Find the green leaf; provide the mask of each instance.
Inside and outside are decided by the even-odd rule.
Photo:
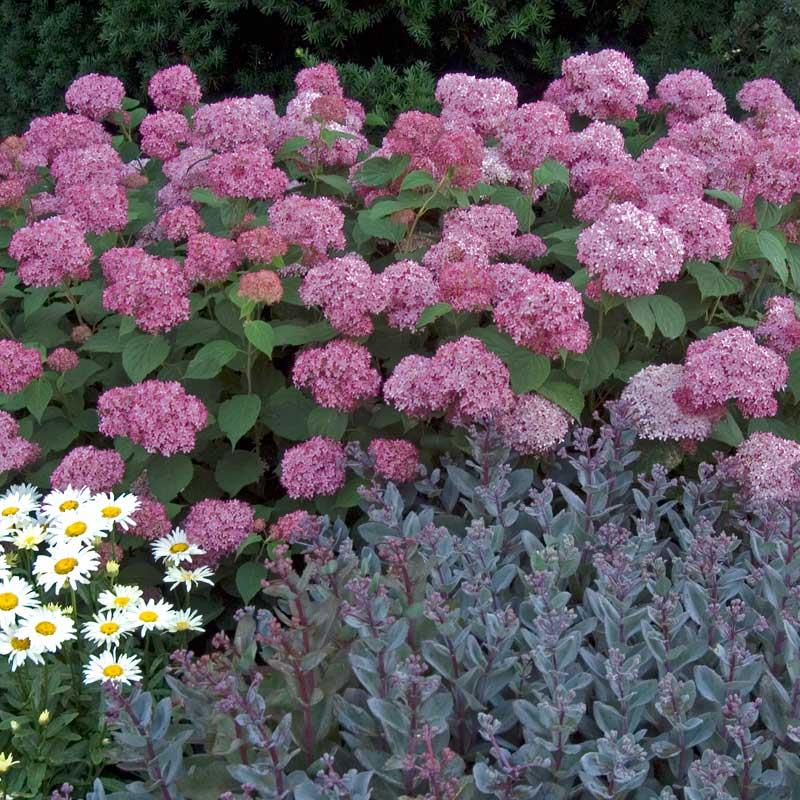
[[[269,323],[261,320],[249,320],[244,325],[244,332],[248,341],[261,352],[271,358],[273,349],[275,345],[275,331]]]
[[[215,477],[218,485],[232,497],[237,495],[244,487],[258,481],[263,471],[263,466],[261,460],[256,453],[248,451],[234,451],[222,457],[217,464],[215,471]]]
[[[534,215],[531,202],[530,197],[513,187],[507,186],[500,186],[492,190],[491,198],[493,203],[499,204],[508,207],[517,217],[519,229],[524,232],[529,231],[534,219]]]
[[[277,159],[284,159],[299,151],[310,144],[310,140],[302,136],[295,136],[288,139],[282,144],[275,157]]]
[[[788,387],[791,391],[794,397],[795,402],[800,402],[800,348],[790,353],[786,358],[789,369]]]
[[[216,377],[224,366],[231,361],[238,351],[234,344],[226,340],[216,340],[201,347],[189,364],[185,374],[185,378],[192,379],[207,379]]]
[[[323,321],[306,325],[290,323],[283,324],[279,323],[273,326],[274,338],[274,347],[291,345],[296,346],[311,343],[328,341],[336,336],[336,332],[327,321]]]
[[[400,187],[400,191],[410,190],[422,187],[431,187],[435,186],[436,182],[432,176],[427,172],[419,170],[415,170],[408,173],[404,178]]]
[[[543,356],[532,352],[525,348],[517,347],[504,358],[510,372],[511,384],[514,393],[523,394],[537,389],[546,381],[550,371],[550,360]]]
[[[739,445],[743,440],[743,434],[737,423],[728,410],[725,417],[719,422],[715,426],[711,434],[711,438],[734,447]]]
[[[788,283],[787,252],[783,239],[773,231],[760,230],[756,232],[756,244],[761,255],[769,262],[784,285]]]
[[[629,312],[635,321],[642,329],[649,340],[652,336],[656,325],[655,317],[651,309],[648,297],[635,297],[627,300],[625,304]]]
[[[309,434],[328,437],[339,440],[343,437],[346,431],[349,418],[347,414],[334,409],[318,407],[309,414],[307,422]]]
[[[259,396],[252,394],[234,396],[221,404],[217,416],[217,421],[220,428],[227,436],[231,443],[232,448],[236,448],[237,441],[254,427],[261,410],[261,400]]]
[[[329,186],[342,195],[349,195],[353,190],[351,185],[344,176],[334,175],[320,175],[316,178],[325,185]]]
[[[49,380],[45,377],[41,377],[27,385],[22,391],[21,398],[31,415],[39,422],[41,422],[42,417],[53,395],[53,388]]]
[[[734,193],[722,190],[710,189],[706,189],[705,192],[706,195],[719,200],[725,203],[735,210],[740,210],[742,207],[742,199]]]
[[[662,295],[651,295],[648,300],[655,319],[656,325],[661,333],[667,338],[674,339],[678,337],[684,332],[686,325],[686,318],[680,305],[669,297]]]
[[[191,195],[192,200],[214,208],[221,208],[228,205],[228,201],[224,198],[219,197],[213,193],[210,189],[203,187],[192,188]]]
[[[358,215],[358,226],[370,237],[387,240],[394,243],[400,242],[405,235],[406,227],[403,223],[394,222],[389,218],[381,216],[370,209],[362,210]]]
[[[772,228],[780,223],[782,216],[782,209],[779,205],[766,201],[761,197],[757,197],[755,201],[755,207],[757,224],[759,229],[765,229]]]
[[[89,352],[112,353],[120,353],[123,348],[120,340],[118,328],[109,327],[96,332],[83,344],[82,349]]]
[[[597,387],[613,375],[614,371],[619,363],[620,355],[617,345],[611,340],[606,338],[600,338],[593,341],[583,357],[586,363],[586,369],[580,383],[579,389],[583,394]]]
[[[585,399],[581,391],[573,384],[560,381],[548,381],[538,388],[538,393],[565,409],[569,413],[576,419],[580,419],[580,416],[583,410]]]
[[[266,399],[262,413],[262,419],[269,428],[279,436],[294,441],[301,441],[308,438],[308,417],[317,406],[308,397],[294,388],[286,387],[275,392]]]
[[[172,500],[190,484],[194,474],[194,467],[189,455],[179,454],[168,458],[154,456],[148,463],[146,468],[149,484],[156,498],[162,502],[168,502]]]
[[[419,330],[429,324],[453,310],[451,305],[443,302],[439,302],[424,309],[419,319],[416,324],[416,329]]]
[[[170,351],[170,345],[165,337],[137,334],[128,339],[124,346],[122,357],[122,365],[129,378],[135,383],[139,383],[150,373],[164,363]]]
[[[402,176],[407,168],[411,158],[407,155],[394,155],[389,158],[376,156],[366,160],[356,174],[356,180],[364,186],[375,187],[383,186]]]
[[[261,590],[261,583],[268,575],[268,571],[262,562],[258,561],[248,561],[241,564],[237,569],[235,580],[237,590],[243,602],[247,605]]]
[[[703,299],[711,297],[721,297],[740,293],[743,287],[742,282],[737,278],[725,274],[714,264],[707,262],[690,261],[686,265],[687,272],[695,279]]]
[[[569,185],[569,171],[564,165],[557,161],[552,159],[546,159],[534,172],[534,181],[537,186],[543,186],[553,184]]]

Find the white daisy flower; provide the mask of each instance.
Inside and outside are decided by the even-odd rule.
[[[84,668],[84,684],[112,682],[128,685],[142,680],[141,661],[138,657],[118,654],[114,651],[107,650],[99,655],[90,656],[89,662]]]
[[[20,527],[13,532],[10,540],[13,546],[19,550],[37,550],[40,544],[45,541],[47,534],[47,530],[44,524],[34,522],[30,522]]]
[[[7,629],[11,628],[16,622],[18,617],[40,606],[40,602],[33,586],[23,579],[15,576],[10,576],[0,582],[0,627]]]
[[[116,496],[111,493],[102,493],[94,496],[92,503],[93,508],[97,510],[100,516],[110,524],[116,524],[124,530],[135,525],[132,519],[133,513],[141,506],[138,500],[133,494],[123,494]]]
[[[206,554],[204,550],[198,546],[188,541],[186,533],[181,528],[176,528],[169,534],[155,541],[151,546],[154,558],[167,560],[177,564],[183,561],[190,561],[194,556]]]
[[[214,585],[213,576],[213,571],[204,565],[196,568],[184,567],[172,563],[167,569],[165,576],[165,583],[169,584],[170,588],[174,589],[179,585],[183,585],[188,592],[196,585],[203,583],[210,585]]]
[[[202,632],[204,630],[203,625],[203,616],[196,612],[191,610],[177,610],[174,614],[168,630],[173,633],[188,631]]]
[[[11,577],[11,567],[5,554],[0,554],[0,581],[4,581]]]
[[[81,630],[84,637],[95,644],[109,647],[118,645],[121,639],[128,635],[132,629],[129,620],[120,612],[97,613],[91,621],[84,623]]]
[[[12,484],[5,493],[0,497],[4,498],[11,493],[15,493],[28,496],[37,507],[42,497],[41,493],[37,487],[31,484],[21,483],[21,484]]]
[[[132,627],[139,628],[142,635],[153,630],[168,630],[175,613],[174,608],[171,604],[163,600],[148,600],[127,611],[125,617]]]
[[[92,501],[92,496],[90,490],[86,488],[79,489],[69,486],[64,490],[55,490],[49,493],[44,499],[42,505],[42,513],[46,519],[54,519],[67,512],[76,511]]]
[[[120,584],[99,594],[98,600],[102,610],[125,610],[136,607],[139,603],[142,597],[142,591],[138,586]]]
[[[37,503],[26,491],[13,491],[9,490],[0,499],[0,531],[6,532],[12,528],[19,525],[28,519],[30,514],[37,509]]]
[[[90,543],[96,539],[106,537],[114,522],[112,522],[103,518],[98,511],[89,504],[84,504],[80,509],[66,512],[52,519],[48,526],[48,538],[53,542],[65,542],[84,545]]]
[[[36,577],[38,584],[47,591],[54,589],[59,591],[68,585],[74,590],[78,585],[90,582],[89,576],[98,569],[100,557],[98,553],[89,547],[79,547],[71,543],[61,543],[53,546],[48,554],[40,555],[36,558],[32,572]]]
[[[31,639],[20,635],[16,629],[0,631],[0,654],[8,657],[12,672],[16,671],[18,667],[29,661],[35,664],[42,664],[44,660],[42,655],[43,651],[33,646]]]
[[[75,622],[60,607],[43,607],[28,612],[22,619],[18,632],[19,637],[30,639],[33,648],[46,652],[55,652],[67,641],[76,639]]]

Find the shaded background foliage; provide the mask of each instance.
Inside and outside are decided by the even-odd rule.
[[[800,6],[793,0],[635,0],[631,2],[584,2],[580,0],[213,0],[5,0],[0,0],[0,135],[22,129],[31,117],[62,108],[63,88],[78,74],[96,70],[119,75],[132,95],[143,99],[146,79],[159,67],[183,60],[200,76],[208,97],[257,92],[286,96],[297,68],[324,58],[338,64],[347,93],[388,119],[406,108],[428,109],[433,105],[434,75],[458,69],[482,75],[498,74],[519,86],[522,102],[539,96],[546,83],[558,72],[561,59],[573,52],[609,45],[626,51],[649,81],[688,66],[705,70],[723,92],[731,96],[744,80],[769,74],[797,99],[800,79]]]

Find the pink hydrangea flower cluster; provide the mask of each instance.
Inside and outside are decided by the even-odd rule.
[[[20,391],[43,374],[42,359],[38,349],[27,347],[17,341],[3,338],[0,342],[0,392],[8,394],[14,394]]]
[[[737,101],[742,109],[758,114],[769,115],[784,111],[794,111],[794,104],[775,80],[767,78],[759,78],[745,83],[736,95]]]
[[[97,448],[93,446],[75,447],[63,458],[51,475],[50,483],[53,489],[64,490],[69,486],[74,488],[85,487],[95,493],[111,491],[115,485],[122,481],[125,471],[125,463],[122,458],[115,450]]]
[[[479,78],[461,73],[449,73],[438,80],[435,93],[436,99],[442,106],[441,118],[447,122],[467,125],[483,137],[497,136],[503,128],[508,117],[517,108],[518,96],[516,88],[507,81],[497,78]]]
[[[667,123],[671,126],[680,122],[690,122],[709,114],[723,114],[727,111],[724,97],[715,89],[711,80],[705,73],[694,69],[685,69],[680,72],[666,75],[656,86],[656,96],[667,109]]]
[[[69,110],[100,122],[116,111],[120,111],[125,92],[124,84],[116,77],[90,73],[72,82],[65,93],[65,99],[66,105]]]
[[[121,231],[128,223],[128,199],[124,187],[102,183],[72,184],[62,189],[57,188],[58,208],[61,216],[75,220],[84,230],[100,235],[112,231]]]
[[[104,392],[98,399],[99,431],[108,437],[125,436],[151,453],[158,453],[165,456],[191,452],[195,446],[197,433],[206,426],[208,414],[206,408],[198,398],[188,394],[177,381],[149,380],[129,387],[115,387]]]
[[[103,294],[103,304],[106,309],[131,316],[135,319],[138,326],[147,333],[165,332],[190,318],[190,284],[179,263],[171,259],[156,257],[137,247],[124,248],[114,248],[105,252],[99,261],[107,284]]]
[[[19,435],[19,426],[15,418],[5,411],[0,411],[0,473],[24,469],[38,459],[41,453],[41,448],[37,445],[28,441]]]
[[[509,115],[500,136],[500,153],[505,163],[515,170],[527,173],[539,166],[545,160],[552,157],[557,153],[563,139],[569,132],[569,123],[566,113],[557,105],[544,101],[538,101],[521,106]]]
[[[84,148],[96,145],[112,145],[111,136],[100,123],[79,114],[56,113],[52,115],[34,118],[23,136],[25,147],[20,156],[20,162],[24,165],[30,167],[47,166],[61,153],[67,150]]]
[[[310,542],[315,540],[321,528],[320,518],[304,510],[297,510],[280,516],[269,528],[270,539],[289,543]]]
[[[406,260],[392,263],[377,276],[377,295],[385,300],[384,310],[388,323],[392,327],[403,330],[413,330],[425,308],[437,302],[439,298],[439,289],[430,270],[416,262]]]
[[[662,194],[649,197],[645,207],[648,212],[653,214],[659,221],[679,234],[684,247],[684,258],[689,259],[705,260],[712,259],[724,259],[730,252],[732,245],[728,216],[724,210],[695,197],[679,197]]]
[[[760,196],[770,202],[782,205],[789,203],[795,195],[800,194],[800,130],[796,136],[769,136],[759,140],[759,148],[753,160],[751,193],[755,196]]]
[[[344,214],[330,198],[309,198],[299,195],[290,195],[275,202],[269,209],[270,226],[289,244],[298,245],[303,250],[302,262],[309,267],[326,260],[330,250],[342,250],[346,243],[344,233]]]
[[[694,413],[719,412],[729,400],[733,400],[744,417],[767,417],[776,415],[778,406],[774,393],[785,388],[788,377],[788,368],[782,357],[767,347],[758,345],[752,333],[740,327],[734,327],[714,334],[703,340],[692,342],[687,349],[684,364],[683,382],[673,395],[682,408]]]
[[[184,270],[189,281],[196,283],[215,282],[224,281],[233,270],[237,268],[240,262],[240,255],[236,242],[204,232],[200,232],[191,235],[188,240]]]
[[[231,151],[217,154],[207,163],[205,181],[207,186],[219,196],[226,197],[242,197],[250,199],[275,200],[283,195],[289,181],[283,170],[274,167],[271,151],[263,146],[246,145]]]
[[[292,499],[310,499],[320,495],[327,496],[335,494],[345,483],[345,451],[341,443],[326,437],[316,436],[307,441],[287,449],[282,457],[280,482]]]
[[[191,205],[179,205],[163,213],[158,220],[158,227],[161,234],[166,238],[174,242],[186,240],[194,234],[202,231],[204,224],[202,219],[196,210]]]
[[[379,396],[382,375],[372,366],[372,357],[368,348],[347,340],[334,340],[321,347],[308,349],[300,353],[295,360],[292,375],[293,384],[299,388],[309,388],[316,404],[346,412],[354,411],[362,402]]]
[[[675,230],[659,222],[655,216],[637,208],[630,202],[610,206],[597,221],[579,235],[577,241],[577,258],[585,266],[596,287],[608,293],[627,297],[654,294],[662,282],[675,280],[679,275],[684,261],[684,246],[680,236]]]
[[[164,505],[155,499],[144,484],[138,485],[136,481],[132,487],[132,491],[136,495],[140,505],[133,513],[132,518],[135,523],[134,531],[136,535],[148,541],[152,541],[168,534],[172,530],[172,525]]]
[[[64,282],[85,280],[89,278],[92,253],[84,238],[84,232],[74,220],[56,216],[33,223],[16,231],[12,237],[8,250],[10,256],[18,261],[17,274],[23,283],[37,287],[56,286]]]
[[[86,147],[66,150],[56,155],[50,167],[50,174],[55,178],[57,195],[69,186],[91,184],[117,184],[125,177],[127,169],[116,150],[108,144],[100,144]]]
[[[151,78],[148,85],[148,94],[154,105],[160,110],[181,111],[185,106],[196,107],[200,102],[202,94],[197,78],[191,69],[184,65],[177,65],[157,71]]]
[[[47,367],[57,372],[66,372],[73,369],[79,365],[79,357],[76,352],[65,347],[58,347],[49,353],[46,360]]]
[[[159,111],[146,116],[139,127],[141,149],[146,155],[163,160],[173,159],[179,155],[181,146],[188,144],[191,140],[191,132],[189,122],[184,115],[176,111]]]
[[[800,321],[797,316],[796,303],[792,298],[784,296],[776,296],[768,299],[766,303],[766,313],[755,330],[755,336],[767,346],[784,357],[800,347]]]
[[[411,482],[417,477],[419,466],[419,451],[413,443],[402,439],[388,439],[378,438],[371,441],[368,448],[368,453],[372,460],[375,472],[382,477],[399,484]]]
[[[508,447],[523,455],[533,455],[542,456],[552,451],[567,435],[571,421],[569,415],[560,407],[548,399],[536,394],[526,394],[516,397],[512,406],[500,417],[498,428]]]
[[[754,501],[773,501],[789,503],[800,501],[800,444],[794,441],[788,440],[767,432],[755,432],[739,445],[734,455],[723,460],[719,469],[721,475],[738,482],[743,493]]]
[[[289,247],[281,235],[274,229],[263,226],[259,226],[242,232],[236,240],[241,257],[253,263],[269,264],[274,259],[284,255]]]
[[[189,541],[199,546],[205,551],[205,555],[199,558],[199,563],[205,563],[215,567],[226,556],[234,553],[255,527],[255,516],[252,508],[248,503],[235,499],[226,500],[206,499],[192,505],[184,522],[183,527]]]
[[[279,275],[269,270],[258,270],[260,271],[245,273],[239,280],[238,293],[244,298],[256,302],[271,305],[280,302],[283,296],[283,287]]]
[[[274,137],[277,120],[274,103],[268,95],[255,95],[251,97],[236,97],[201,106],[193,115],[193,144],[218,152],[232,151],[247,145],[258,147],[270,143]]]

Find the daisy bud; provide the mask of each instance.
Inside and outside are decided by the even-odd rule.
[[[20,728],[21,727],[19,722],[15,720],[11,720],[9,724],[10,729],[12,733],[16,733]]]
[[[50,713],[48,709],[44,709],[40,714],[38,718],[38,723],[43,726],[49,722],[50,718]]]
[[[109,560],[106,564],[106,572],[108,576],[113,578],[117,576],[120,570],[120,566],[118,562],[114,560]]]

